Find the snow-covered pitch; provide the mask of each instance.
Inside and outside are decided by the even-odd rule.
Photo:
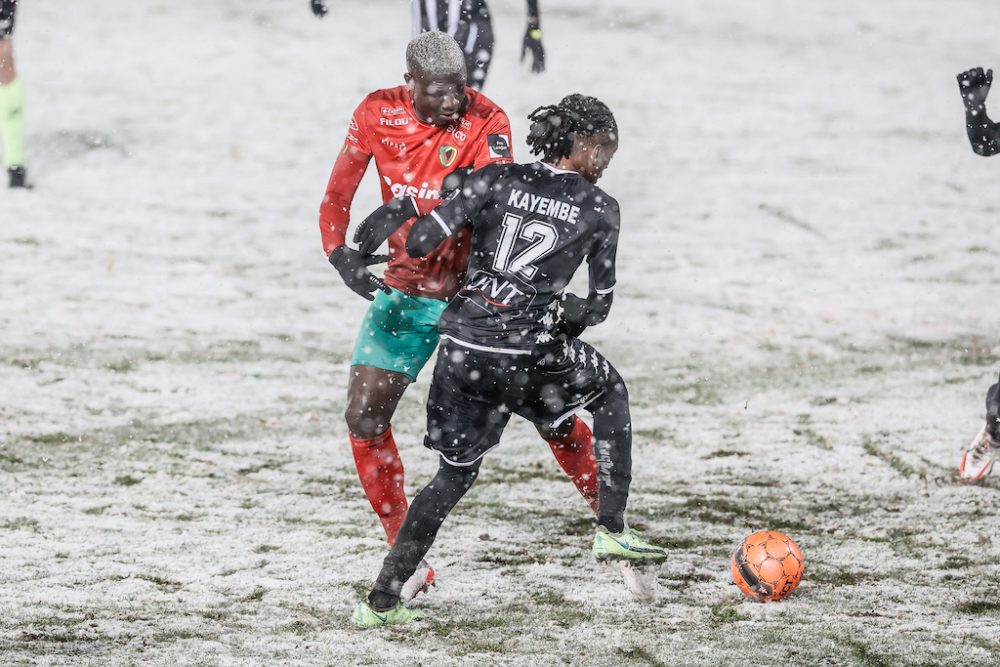
[[[26,150],[34,192],[0,191],[0,664],[11,665],[894,665],[1000,665],[1000,481],[973,488],[953,481],[959,451],[981,425],[984,393],[998,369],[997,308],[1000,159],[980,159],[968,147],[954,74],[974,65],[1000,67],[1000,5],[981,0],[793,2],[543,0],[543,28],[550,69],[534,77],[517,63],[524,22],[521,0],[493,0],[498,46],[486,93],[509,111],[522,160],[527,112],[573,91],[596,95],[613,107],[622,130],[621,149],[601,185],[621,201],[623,220],[617,298],[610,320],[585,335],[616,364],[631,386],[635,435],[630,521],[671,548],[654,604],[630,600],[614,567],[597,567],[589,553],[593,519],[531,427],[515,420],[471,493],[448,520],[430,555],[441,583],[415,603],[430,619],[413,627],[363,632],[349,626],[350,608],[373,580],[385,551],[383,536],[357,481],[342,419],[349,352],[366,304],[343,286],[321,252],[316,212],[354,105],[369,91],[401,82],[410,11],[403,0],[330,0],[331,14],[318,22],[304,0],[77,0],[21,2],[15,51],[28,96]],[[808,567],[792,598],[772,605],[745,601],[728,579],[728,554],[750,531],[783,529],[801,545]],[[427,372],[406,396],[394,421],[412,492],[431,478],[437,458],[421,446]],[[374,169],[362,184],[356,214],[379,203]]]

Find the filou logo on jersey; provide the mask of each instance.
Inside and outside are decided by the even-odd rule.
[[[450,167],[454,162],[458,154],[458,151],[456,147],[449,145],[444,145],[439,150],[439,156],[441,163],[444,167]]]

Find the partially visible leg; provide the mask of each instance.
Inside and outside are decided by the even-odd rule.
[[[390,420],[410,380],[407,375],[369,366],[352,366],[348,392],[348,404],[345,414],[353,454],[360,480],[371,505],[381,521],[389,544],[393,543],[407,510],[407,503],[404,486],[404,468],[392,435]]]
[[[987,393],[986,402],[987,418],[986,429],[988,433],[994,441],[1000,442],[1000,379],[998,383],[991,386]]]
[[[536,424],[536,429],[549,445],[556,460],[565,473],[569,476],[579,492],[591,507],[595,514],[598,512],[598,493],[597,464],[594,454],[593,438],[591,430],[584,421],[575,415],[570,419],[565,421],[557,427],[546,425]]]
[[[12,39],[0,32],[0,140],[3,144],[4,162],[8,168],[11,187],[22,187],[26,185],[24,176],[23,137],[23,122],[24,94],[22,82],[18,79],[14,64]],[[12,13],[9,20],[13,20]]]
[[[399,602],[401,587],[413,574],[433,543],[437,533],[449,513],[470,488],[478,475],[481,459],[468,466],[462,467],[450,465],[442,457],[436,477],[415,498],[398,533],[395,543],[386,557],[373,589],[367,598],[371,608],[377,611],[389,610]]]
[[[963,480],[971,482],[978,482],[983,481],[990,476],[996,459],[1000,451],[1000,381],[989,388],[986,398],[986,418],[985,423],[969,445],[963,452],[959,465],[959,477]]]
[[[627,389],[620,379],[588,407],[594,417],[594,433],[599,501],[598,524],[614,534],[624,530],[624,516],[631,480],[631,425]]]
[[[455,35],[466,56],[467,74],[469,85],[478,90],[482,90],[486,80],[493,55],[494,39],[491,19],[487,10],[484,8],[472,15],[467,23],[468,32],[461,31]]]

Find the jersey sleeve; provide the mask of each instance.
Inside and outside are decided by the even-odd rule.
[[[459,229],[475,220],[477,215],[490,200],[493,194],[495,184],[502,172],[502,167],[490,165],[466,177],[460,188],[453,190],[443,202],[418,219],[410,229],[406,242],[407,252],[411,257],[421,257],[426,255],[445,239],[455,234]],[[422,207],[418,206],[418,211],[423,212]]]
[[[350,211],[354,196],[372,156],[353,151],[346,144],[335,162],[319,212],[319,222],[324,250],[328,256],[336,247],[345,244],[345,236],[350,222]]]
[[[488,121],[482,135],[485,140],[481,142],[479,149],[476,153],[473,166],[478,169],[490,164],[508,164],[513,162],[512,137],[509,119],[503,111],[498,109],[496,113]]]
[[[345,146],[369,156],[372,155],[368,133],[366,115],[366,108],[368,97],[357,106],[350,120],[348,130],[345,139]]]
[[[595,240],[595,244],[588,257],[590,292],[602,295],[610,294],[616,285],[615,268],[615,263],[620,224],[620,212],[617,202],[613,200],[606,205],[601,215],[600,226]]]

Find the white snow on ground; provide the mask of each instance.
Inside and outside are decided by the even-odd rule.
[[[525,114],[572,91],[598,95],[616,111],[623,144],[602,185],[623,205],[618,298],[610,321],[585,336],[612,358],[630,384],[635,432],[631,522],[672,547],[655,604],[630,601],[615,570],[595,566],[589,554],[592,520],[531,428],[515,422],[430,552],[441,584],[416,603],[430,620],[412,627],[363,632],[349,626],[349,609],[374,578],[386,548],[357,481],[341,418],[347,359],[366,304],[343,287],[321,253],[315,214],[352,108],[368,91],[400,82],[410,14],[403,0],[332,0],[330,16],[318,22],[299,1],[35,0],[21,6],[15,50],[28,95],[27,148],[34,192],[0,192],[0,665],[762,665],[1000,665],[999,483],[967,488],[952,481],[960,449],[979,427],[984,392],[997,372],[996,242],[1000,164],[969,151],[954,74],[973,65],[1000,66],[996,38],[1000,6],[975,0],[809,3],[546,0],[542,4],[549,72],[535,78],[517,64],[524,10],[520,1],[494,2],[498,45],[487,94],[508,109],[524,160]],[[799,542],[807,559],[807,577],[793,597],[777,605],[745,602],[728,582],[728,554],[744,535],[761,528],[783,529]],[[412,491],[431,477],[437,461],[421,444],[427,373],[403,400],[395,424]],[[372,173],[361,187],[357,213],[379,203]]]

